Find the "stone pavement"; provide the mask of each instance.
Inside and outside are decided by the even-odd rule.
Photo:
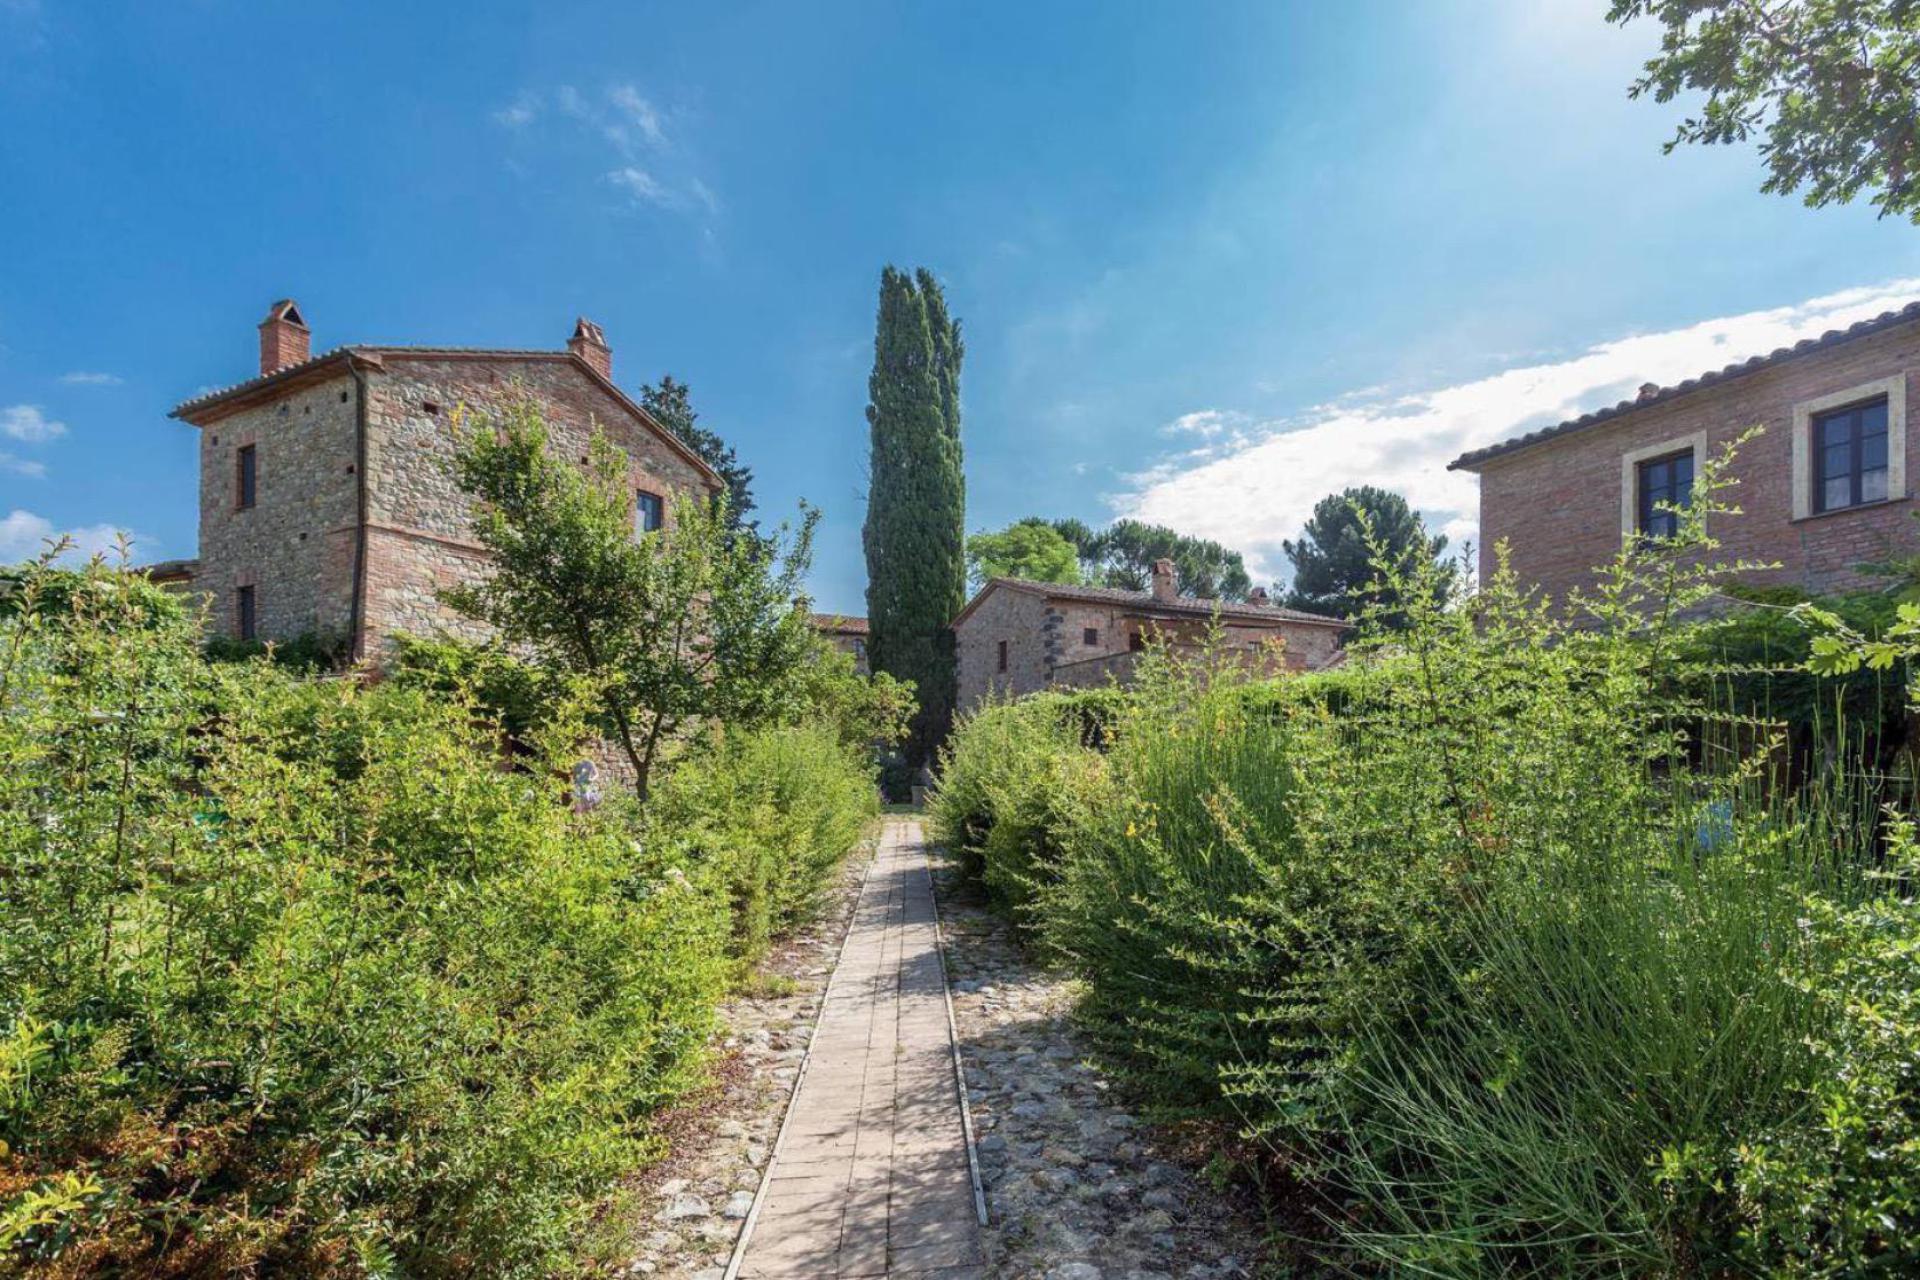
[[[932,878],[918,821],[889,820],[826,997],[807,1065],[746,1240],[738,1275],[746,1280],[768,1277],[917,1277],[969,1280],[985,1275],[936,931]]]

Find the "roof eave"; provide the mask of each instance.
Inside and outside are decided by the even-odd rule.
[[[1636,400],[1624,401],[1513,439],[1461,454],[1447,465],[1447,470],[1477,473],[1489,462],[1564,438],[1630,419],[1636,412],[1672,402],[1787,363],[1791,361],[1888,332],[1904,324],[1920,321],[1920,300],[1858,322],[1843,330],[1834,330],[1719,369],[1706,372]]]

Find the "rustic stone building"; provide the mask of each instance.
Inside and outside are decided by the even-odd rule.
[[[1155,636],[1178,648],[1196,649],[1218,621],[1224,648],[1267,670],[1309,670],[1327,665],[1337,654],[1348,626],[1344,621],[1270,605],[1261,591],[1247,604],[1178,596],[1171,561],[1156,563],[1150,592],[1142,592],[1001,578],[990,579],[953,621],[958,661],[958,707],[964,712],[992,694],[1021,695],[1049,687],[1086,687],[1129,680],[1138,655]]]
[[[213,632],[233,637],[283,640],[306,634],[343,640],[354,657],[373,656],[397,632],[475,634],[437,596],[441,589],[484,573],[488,555],[473,535],[472,506],[452,477],[455,409],[483,415],[524,393],[541,406],[556,452],[583,460],[591,428],[597,424],[630,458],[636,530],[664,524],[672,494],[721,492],[721,478],[611,381],[611,352],[598,326],[582,318],[563,351],[356,345],[311,355],[309,328],[295,303],[277,302],[259,326],[259,375],[179,405],[170,415],[200,428],[200,556],[190,567],[193,589],[206,595]]]
[[[1822,594],[1871,583],[1860,565],[1920,551],[1906,463],[1915,428],[1907,413],[1920,371],[1920,302],[1894,312],[1665,388],[1648,383],[1634,400],[1464,455],[1450,465],[1480,476],[1481,573],[1492,572],[1495,543],[1505,539],[1518,580],[1562,599],[1572,587],[1590,584],[1628,536],[1669,531],[1672,519],[1659,502],[1686,503],[1701,465],[1751,427],[1764,433],[1743,446],[1727,477],[1739,485],[1728,495],[1742,511],[1711,526],[1725,559],[1779,564],[1745,578],[1754,585],[1783,584]]]
[[[851,655],[858,673],[862,675],[870,674],[867,646],[869,627],[867,618],[863,617],[815,613],[811,620],[817,632],[836,648]]]

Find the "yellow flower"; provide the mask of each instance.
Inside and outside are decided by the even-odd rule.
[[[1135,837],[1137,833],[1137,828],[1135,824],[1129,821],[1126,831],[1126,835],[1129,839]]]

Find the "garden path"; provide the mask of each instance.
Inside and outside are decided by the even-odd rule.
[[[889,819],[830,984],[782,1133],[729,1271],[744,1280],[766,1277],[920,1277],[961,1280],[984,1276],[976,1191],[960,1090],[928,854],[918,821]]]

